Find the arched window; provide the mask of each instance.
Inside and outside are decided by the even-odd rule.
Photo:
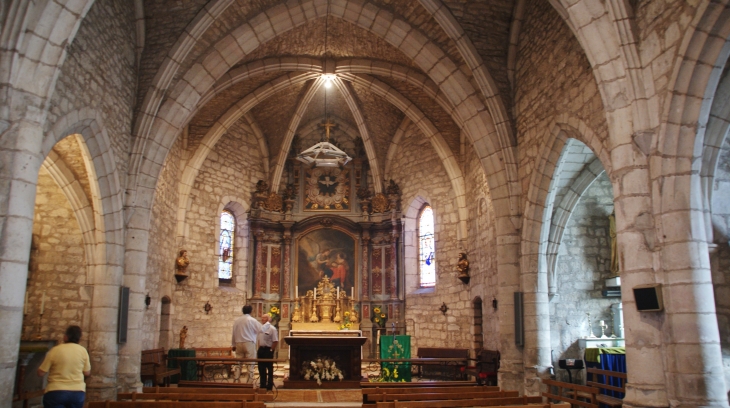
[[[434,225],[433,209],[427,205],[422,210],[419,219],[419,266],[420,288],[435,287],[435,278],[436,274],[435,265]]]
[[[220,283],[231,283],[232,279],[233,258],[235,231],[235,219],[232,213],[226,210],[221,212],[221,219],[219,241],[219,246],[218,275]]]

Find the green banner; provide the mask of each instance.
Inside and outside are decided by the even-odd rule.
[[[410,336],[406,335],[399,335],[395,336],[389,335],[380,337],[380,359],[410,359],[411,355]],[[381,377],[383,382],[411,382],[411,363],[382,363],[381,368]]]

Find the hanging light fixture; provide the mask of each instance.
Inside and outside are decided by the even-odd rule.
[[[327,111],[327,90],[332,87],[332,83],[336,79],[334,73],[326,73],[321,76],[320,80],[324,85],[324,107],[325,121],[319,125],[325,128],[325,140],[318,143],[303,151],[296,156],[299,161],[315,167],[343,167],[352,159],[347,154],[329,141],[330,137],[331,129],[336,126],[334,123],[330,122]],[[328,18],[329,14],[329,1],[327,7],[327,13],[325,20],[324,55],[327,59]],[[324,66],[327,67],[326,61]]]

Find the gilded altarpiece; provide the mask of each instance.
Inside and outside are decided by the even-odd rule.
[[[306,169],[303,205],[304,203],[304,211],[350,211],[351,207],[350,194],[351,190],[350,185],[350,173],[348,168],[338,168],[316,167]]]
[[[384,267],[383,263],[384,259],[384,247],[374,247],[372,250],[372,294],[378,295],[383,293],[383,273]]]

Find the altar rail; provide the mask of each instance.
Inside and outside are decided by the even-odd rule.
[[[418,377],[417,381],[421,381],[424,377],[423,367],[431,367],[436,366],[452,368],[456,379],[463,380],[465,376],[462,373],[462,367],[466,367],[468,362],[468,358],[464,358],[421,358],[399,359],[363,359],[362,362],[366,364],[368,372],[379,371],[382,367],[383,363],[393,364],[397,367],[410,368],[412,373]]]
[[[199,379],[203,382],[237,382],[239,381],[231,376],[223,376],[222,373],[215,373],[207,372],[206,368],[210,366],[222,367],[225,374],[230,373],[232,366],[240,364],[266,362],[273,362],[275,366],[275,370],[279,369],[278,364],[285,364],[289,361],[285,359],[269,359],[247,358],[241,358],[221,356],[222,357],[175,357],[169,358],[179,361],[195,361],[197,368],[197,374]]]

